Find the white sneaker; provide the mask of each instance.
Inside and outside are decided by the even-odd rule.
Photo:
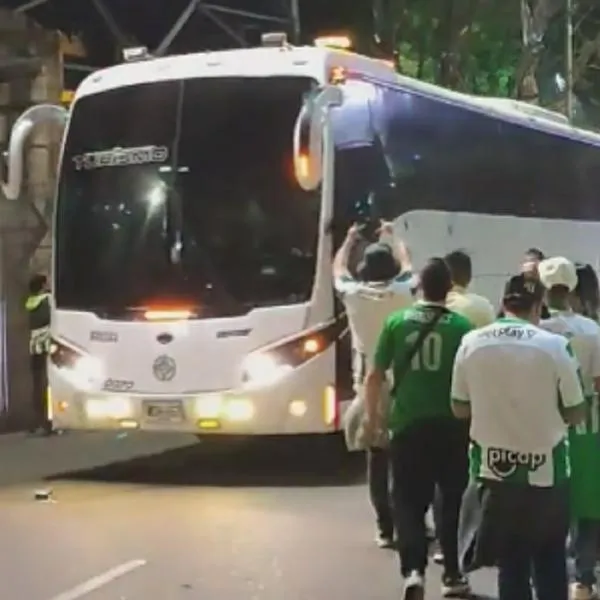
[[[425,596],[425,583],[424,576],[415,570],[410,573],[404,580],[403,595],[403,600],[424,600]]]
[[[596,591],[594,587],[589,586],[579,583],[575,583],[571,585],[570,596],[571,600],[592,600],[598,597]]]
[[[395,545],[393,537],[388,536],[380,534],[376,535],[376,543],[379,548],[384,549],[393,549]]]

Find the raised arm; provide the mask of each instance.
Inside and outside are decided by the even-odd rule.
[[[387,221],[382,221],[381,226],[379,231],[380,241],[390,245],[395,259],[401,265],[402,273],[411,272],[413,268],[412,264],[412,260],[409,249],[403,239],[395,235],[394,230],[394,223]]]
[[[344,241],[336,253],[333,262],[333,272],[334,280],[338,281],[351,278],[351,275],[348,266],[351,251],[356,241],[360,234],[358,225],[354,224],[349,229]]]

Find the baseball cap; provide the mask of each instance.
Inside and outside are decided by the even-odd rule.
[[[553,257],[541,261],[538,266],[538,273],[541,282],[546,289],[550,289],[556,286],[561,286],[566,287],[570,292],[576,288],[578,280],[577,271],[575,264],[564,257]]]
[[[357,268],[357,273],[362,280],[366,281],[383,281],[392,279],[398,274],[399,266],[394,256],[392,248],[388,244],[381,242],[377,242],[371,244],[366,247],[363,253],[363,257]]]
[[[544,294],[544,288],[541,283],[537,280],[527,276],[527,274],[520,274],[512,277],[508,280],[505,286],[503,298],[503,302],[519,302],[527,304],[532,304],[542,301]]]

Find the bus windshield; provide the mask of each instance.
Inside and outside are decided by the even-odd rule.
[[[202,317],[242,314],[258,306],[305,302],[311,296],[316,260],[321,195],[301,190],[293,176],[292,131],[304,97],[315,84],[311,79],[300,77],[235,77],[161,81],[119,88],[81,98],[73,107],[60,171],[55,234],[55,293],[57,307],[100,312],[137,310],[164,302],[196,307]]]

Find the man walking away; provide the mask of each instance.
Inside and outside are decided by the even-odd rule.
[[[600,534],[600,453],[598,449],[599,420],[598,391],[600,387],[600,326],[591,319],[575,313],[571,306],[572,292],[577,288],[578,278],[575,265],[565,258],[557,257],[543,260],[538,267],[540,280],[547,290],[547,302],[551,318],[540,322],[541,327],[568,339],[579,363],[586,401],[586,417],[583,423],[569,430],[569,449],[571,461],[571,514],[574,521],[575,581],[571,590],[571,600],[590,600],[595,597],[596,585],[595,567],[597,550],[597,541]]]
[[[446,255],[445,260],[451,272],[453,286],[446,299],[446,307],[451,310],[466,317],[476,327],[481,327],[491,324],[495,319],[495,309],[489,300],[482,296],[468,291],[472,276],[472,264],[470,256],[462,251],[458,250]]]
[[[35,425],[30,431],[39,432],[49,436],[52,432],[52,425],[48,418],[47,405],[47,389],[48,385],[47,368],[47,360],[50,344],[50,295],[47,290],[47,279],[44,275],[38,274],[32,277],[29,284],[29,293],[25,305],[29,318],[30,337],[29,342],[30,364],[32,380],[32,402],[35,419]]]
[[[494,321],[496,315],[494,307],[488,299],[480,295],[467,291],[472,279],[472,264],[470,256],[465,251],[457,250],[445,256],[445,260],[450,270],[453,286],[446,298],[446,307],[451,310],[465,317],[476,327],[482,327],[488,325]],[[433,508],[434,523],[440,520],[440,509],[439,494],[435,493]],[[443,565],[444,557],[438,542],[432,558],[435,563]],[[439,529],[436,523],[435,530]]]
[[[363,396],[364,380],[367,370],[372,364],[377,339],[386,318],[394,311],[413,304],[410,280],[411,265],[408,251],[402,241],[393,239],[393,224],[383,222],[380,231],[380,239],[390,238],[391,245],[382,241],[368,245],[358,266],[356,278],[352,276],[348,264],[354,246],[361,238],[360,227],[355,225],[350,228],[344,242],[335,256],[333,270],[335,288],[345,304],[352,339],[354,388],[359,398]],[[387,446],[387,435],[382,439],[375,440],[367,452],[368,478],[370,497],[377,519],[377,544],[382,548],[391,548],[394,542],[394,527],[390,502],[389,475],[389,460]],[[382,412],[388,408],[387,397],[384,406],[379,406]],[[382,389],[382,395],[390,392]],[[382,428],[385,432],[385,423]]]
[[[567,340],[538,327],[545,289],[539,281],[523,274],[512,277],[506,284],[503,301],[506,317],[489,326],[471,332],[464,338],[455,360],[452,389],[452,408],[457,417],[471,420],[471,447],[470,454],[472,485],[482,486],[483,521],[480,530],[487,560],[497,559],[499,600],[531,600],[531,567],[538,600],[567,600],[566,537],[569,524],[569,461],[566,423],[575,425],[581,422],[585,414],[585,405],[576,362]]]
[[[433,258],[419,274],[423,299],[412,307],[393,314],[386,321],[378,342],[374,363],[366,382],[367,420],[370,429],[377,427],[377,400],[389,369],[393,371],[393,386],[389,421],[393,500],[405,599],[416,600],[424,597],[424,579],[427,562],[428,546],[425,527],[425,515],[433,499],[435,485],[439,487],[441,499],[440,541],[444,555],[444,570],[441,593],[446,597],[470,593],[469,583],[459,571],[457,551],[457,528],[461,500],[467,479],[468,432],[465,423],[454,420],[450,406],[450,385],[454,358],[462,337],[473,328],[467,319],[446,309],[445,299],[452,286],[450,272],[443,258]]]

